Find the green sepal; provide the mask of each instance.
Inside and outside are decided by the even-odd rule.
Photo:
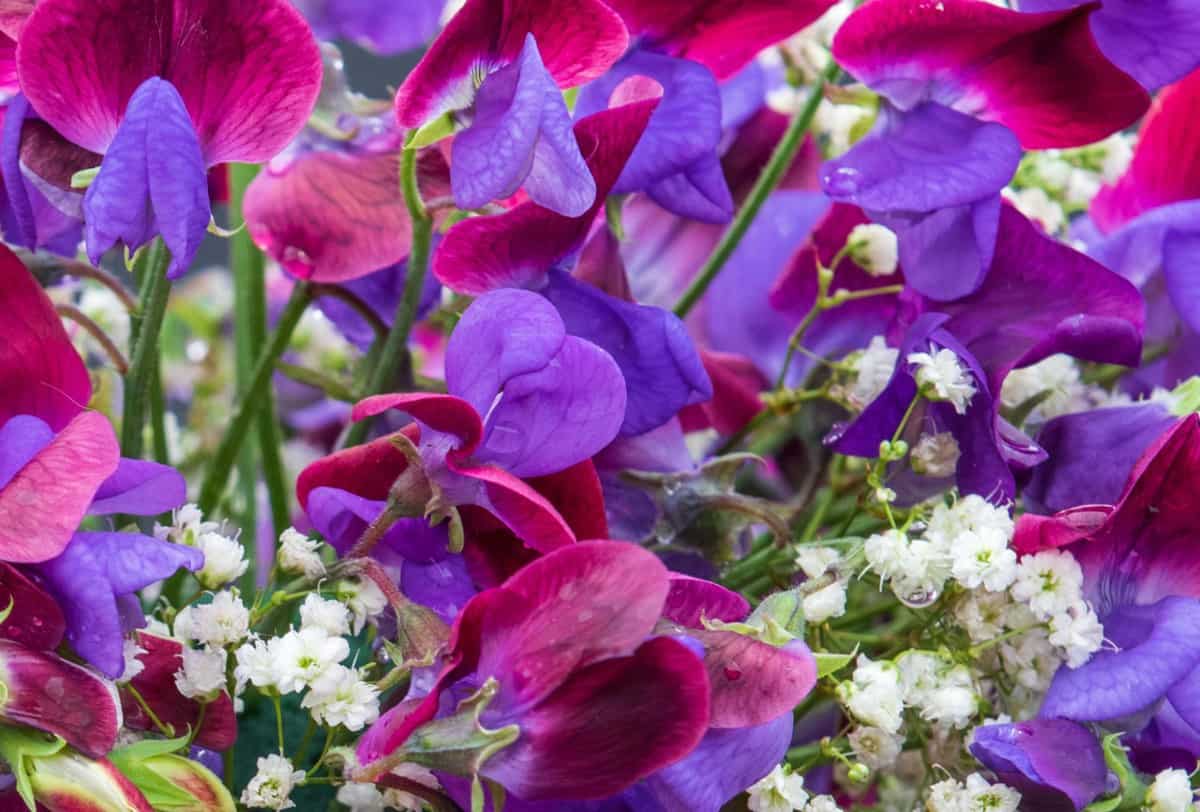
[[[170,756],[187,747],[191,736],[186,735],[173,739],[146,739],[110,752],[109,759],[116,768],[138,788],[154,809],[188,808],[196,804],[195,796],[172,783],[152,769],[149,765],[151,760],[159,757]]]
[[[434,119],[415,131],[410,133],[406,142],[406,148],[417,149],[432,145],[453,134],[455,129],[455,122],[453,117],[449,112]]]
[[[841,654],[822,652],[814,652],[818,670],[818,678],[821,678],[832,675],[846,666],[853,660],[857,653],[857,646],[855,651],[848,654]]]
[[[1129,760],[1126,750],[1120,743],[1121,733],[1115,733],[1104,737],[1102,741],[1102,749],[1107,767],[1119,778],[1120,790],[1116,798],[1118,805],[1114,809],[1142,809],[1149,788]]]
[[[75,172],[71,177],[70,184],[72,189],[79,190],[84,190],[88,189],[100,172],[101,167],[97,166]]]
[[[31,812],[37,808],[31,780],[29,776],[27,761],[54,756],[66,747],[66,742],[61,738],[30,729],[0,725],[0,759],[7,763],[15,779],[18,793]]]
[[[1173,398],[1173,404],[1170,409],[1171,413],[1181,417],[1200,411],[1200,376],[1193,376],[1177,386],[1172,392]]]
[[[10,595],[9,603],[7,607],[0,611],[0,625],[6,622],[11,614],[15,606],[15,595]]]

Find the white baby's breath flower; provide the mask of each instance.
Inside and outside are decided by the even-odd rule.
[[[861,656],[859,662],[850,681],[842,682],[837,689],[839,698],[852,715],[861,722],[878,727],[890,733],[898,731],[902,721],[903,704],[899,670],[893,663],[884,661],[871,661]]]
[[[966,778],[962,812],[1016,812],[1020,804],[1021,796],[1017,791],[1006,785],[1000,783],[990,784],[977,772]]]
[[[957,441],[949,431],[933,434],[924,434],[910,452],[910,464],[915,472],[924,476],[943,478],[951,476],[955,473],[961,452]]]
[[[1150,812],[1188,812],[1192,807],[1194,796],[1187,771],[1181,769],[1170,769],[1158,773],[1149,790],[1146,800],[1146,809]]]
[[[328,669],[312,683],[311,689],[302,701],[302,707],[310,710],[314,719],[319,723],[331,727],[341,725],[352,731],[359,731],[379,717],[379,694],[375,686],[363,680],[358,671],[337,664]]]
[[[1016,579],[1017,569],[1016,554],[1009,548],[1007,537],[993,527],[976,531],[968,531],[961,534],[950,547],[952,558],[952,575],[960,583],[971,590],[981,587],[994,592],[1006,589]]]
[[[965,414],[967,407],[977,390],[972,375],[961,363],[957,355],[951,349],[941,348],[931,353],[927,352],[910,353],[906,359],[907,363],[916,366],[914,377],[922,391],[929,399],[949,402],[958,414]]]
[[[276,638],[269,641],[258,640],[242,645],[235,653],[236,661],[235,676],[239,693],[248,682],[260,688],[275,688],[281,675],[276,648]]]
[[[1049,642],[1063,650],[1067,664],[1071,668],[1077,668],[1087,662],[1093,653],[1101,648],[1104,638],[1104,629],[1091,607],[1085,601],[1078,601],[1067,609],[1054,615],[1049,622]]]
[[[813,623],[820,623],[831,618],[840,616],[846,612],[846,583],[842,581],[836,581],[826,586],[805,596],[802,602],[802,607],[805,619]]]
[[[196,540],[196,547],[204,554],[204,566],[197,574],[197,578],[205,588],[216,589],[241,577],[248,570],[248,562],[245,558],[243,546],[236,540],[216,531],[208,531],[199,534]]]
[[[846,243],[849,255],[853,261],[869,274],[876,277],[887,276],[895,273],[898,265],[898,244],[897,235],[885,226],[872,223],[858,225],[851,230]]]
[[[294,808],[295,804],[290,797],[294,787],[304,783],[305,775],[304,771],[294,769],[291,761],[275,753],[257,760],[257,772],[241,794],[241,803],[249,807],[279,810]]]
[[[223,590],[215,595],[210,603],[186,607],[176,618],[176,636],[216,647],[235,645],[245,639],[249,633],[249,611],[243,602],[230,590]]]
[[[373,784],[352,782],[345,784],[338,789],[336,800],[353,812],[383,812],[386,808],[384,796]]]
[[[223,649],[217,648],[193,649],[185,646],[182,650],[182,667],[175,673],[175,684],[180,693],[187,697],[207,700],[214,698],[225,685],[226,653]]]
[[[857,377],[848,392],[851,401],[861,409],[873,401],[886,387],[894,371],[899,354],[898,349],[888,346],[883,336],[874,336],[864,350],[859,353],[852,364]]]
[[[314,593],[310,593],[305,599],[300,608],[301,628],[316,627],[321,629],[331,636],[341,636],[350,632],[350,613],[345,605],[337,601],[327,600]]]
[[[770,773],[749,788],[748,808],[753,812],[791,812],[803,809],[809,798],[808,792],[804,789],[803,777],[792,772],[781,765],[777,765]]]
[[[142,648],[134,638],[125,638],[123,645],[123,653],[125,665],[119,681],[127,682],[138,676],[144,669],[144,665],[139,658],[148,652]]]
[[[839,550],[829,547],[805,545],[799,548],[795,558],[796,564],[808,578],[817,578],[821,576],[840,560],[841,556]]]
[[[896,760],[902,750],[903,740],[895,734],[877,727],[863,726],[854,729],[849,735],[849,742],[857,760],[874,770],[890,767]]]
[[[334,588],[337,599],[347,606],[353,617],[352,631],[356,635],[361,631],[366,622],[382,613],[388,607],[387,599],[375,582],[368,578],[356,578],[339,581]]]
[[[1018,564],[1016,579],[1010,590],[1016,600],[1026,603],[1039,620],[1045,621],[1069,608],[1081,599],[1082,572],[1075,558],[1068,553],[1056,550],[1048,550],[1024,556]]]
[[[301,574],[312,580],[318,579],[325,574],[326,568],[318,552],[321,543],[289,527],[281,534],[278,556],[278,565],[282,571],[294,574]]]
[[[292,631],[277,640],[272,646],[278,664],[276,687],[283,694],[299,691],[311,685],[328,670],[342,661],[349,655],[349,646],[346,640],[340,637],[331,637],[322,629],[310,627],[296,631]]]

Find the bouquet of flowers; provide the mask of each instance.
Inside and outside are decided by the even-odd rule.
[[[1200,374],[1200,0],[0,0],[0,669],[0,810],[224,812],[237,809],[468,812],[1014,812],[1191,812],[1200,780]]]

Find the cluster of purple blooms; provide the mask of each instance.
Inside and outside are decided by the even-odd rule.
[[[1191,516],[1200,479],[1200,9],[1197,0],[865,0],[469,0],[450,9],[440,0],[0,0],[0,312],[0,764],[0,808],[59,811],[290,809],[295,786],[327,784],[356,812],[388,808],[603,812],[900,810],[1191,810],[1200,748],[1200,522]],[[249,348],[257,357],[202,453],[203,488],[168,463],[162,413],[191,403],[160,403],[170,365],[158,333],[209,234],[236,239],[232,273],[261,309]],[[360,698],[314,713],[329,735],[311,770],[288,759],[282,717],[283,684],[257,656],[289,627],[292,600],[334,594],[346,578],[382,593],[348,674]],[[243,528],[258,579],[180,531],[181,515],[255,516],[225,493],[245,435],[278,444],[279,420],[310,453],[299,470],[280,473],[279,448],[260,450],[265,490],[309,540],[273,517]],[[105,377],[81,343],[105,331],[35,272],[53,263],[123,285],[121,250],[135,275],[128,357],[110,337],[103,345],[125,378]],[[424,49],[389,101],[353,93],[337,48],[324,40],[350,41],[381,55]],[[290,337],[307,305],[360,363],[346,385],[305,366]],[[1035,606],[1030,625],[968,640],[953,624],[977,588]],[[1130,159],[1070,206],[1038,172],[1100,160],[1137,129]],[[1008,684],[1004,645],[1033,631],[1067,652],[1044,685]],[[257,694],[274,701],[281,751],[250,768],[244,707]],[[986,548],[984,527],[938,530],[938,516],[968,502],[1000,516],[1001,545]],[[226,636],[179,632],[199,608],[242,603],[251,607]],[[891,665],[913,652],[948,665],[937,678]],[[853,127],[814,124],[836,106],[855,110]],[[1041,573],[1011,590],[999,562]],[[279,267],[267,287],[247,267],[265,256]],[[939,784],[929,753],[960,753]],[[947,712],[951,671],[970,707]],[[230,201],[238,230],[217,228],[213,212]],[[219,656],[215,684],[198,688],[207,656]],[[316,669],[324,631],[297,668]],[[925,760],[917,773],[893,766],[911,752]],[[1049,363],[1075,375],[1038,384]],[[228,164],[262,165],[247,183]],[[143,460],[143,420],[157,450]],[[913,798],[892,791],[909,774]]]

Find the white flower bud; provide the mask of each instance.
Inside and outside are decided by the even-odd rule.
[[[878,277],[892,275],[898,267],[898,242],[896,234],[884,226],[873,224],[859,224],[851,231],[847,241],[848,253],[852,260],[870,275]]]

